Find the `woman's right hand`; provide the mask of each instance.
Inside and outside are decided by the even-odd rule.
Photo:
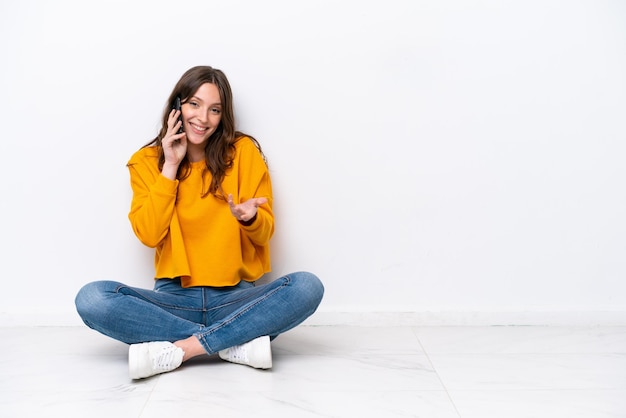
[[[187,151],[187,142],[185,133],[177,133],[183,123],[179,119],[181,111],[172,109],[168,118],[167,131],[161,142],[164,155],[164,164],[162,172],[165,176],[171,179],[175,179],[177,170]]]

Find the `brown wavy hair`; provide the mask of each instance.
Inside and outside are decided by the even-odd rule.
[[[249,138],[254,142],[266,163],[266,159],[257,140],[251,136],[236,130],[231,87],[226,76],[221,70],[206,66],[196,66],[186,71],[179,80],[170,94],[163,112],[161,132],[154,139],[144,146],[157,146],[159,154],[159,169],[163,169],[164,155],[161,143],[167,131],[167,121],[172,108],[177,97],[181,98],[181,103],[187,102],[203,84],[208,83],[216,85],[220,96],[222,113],[219,126],[208,139],[205,148],[205,155],[206,167],[203,173],[203,180],[210,172],[211,178],[208,188],[202,191],[202,198],[210,194],[222,199],[226,199],[221,189],[221,185],[227,171],[232,167],[235,154],[235,143],[244,136]],[[191,169],[190,162],[186,155],[178,167],[177,179],[182,180],[189,176]]]

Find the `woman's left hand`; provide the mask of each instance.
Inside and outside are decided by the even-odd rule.
[[[230,208],[231,212],[235,218],[239,221],[246,222],[253,218],[257,214],[258,207],[268,202],[268,199],[263,197],[257,198],[252,198],[242,203],[238,204],[234,204],[233,198],[232,194],[228,194],[228,201]]]

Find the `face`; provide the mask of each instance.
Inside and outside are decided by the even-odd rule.
[[[221,120],[222,109],[219,91],[216,85],[211,83],[205,83],[199,87],[197,91],[181,106],[184,128],[189,146],[203,148],[211,134],[218,128]]]

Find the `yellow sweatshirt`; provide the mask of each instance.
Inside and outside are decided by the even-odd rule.
[[[258,208],[256,220],[249,226],[242,225],[231,213],[228,203],[211,195],[201,198],[202,194],[210,182],[210,173],[206,173],[203,183],[202,173],[205,162],[192,163],[191,175],[183,180],[172,181],[161,175],[158,165],[157,147],[142,148],[133,155],[128,164],[133,195],[129,217],[133,230],[141,242],[150,247],[156,248],[155,259],[155,279],[181,277],[182,287],[201,286],[234,286],[241,280],[254,281],[270,270],[270,251],[269,242],[274,230],[274,218],[272,210],[272,189],[268,169],[259,151],[249,138],[243,137],[236,142],[236,153],[232,167],[227,173],[222,184],[225,195],[232,194],[235,203],[240,203],[254,197],[267,197],[269,202]]]

